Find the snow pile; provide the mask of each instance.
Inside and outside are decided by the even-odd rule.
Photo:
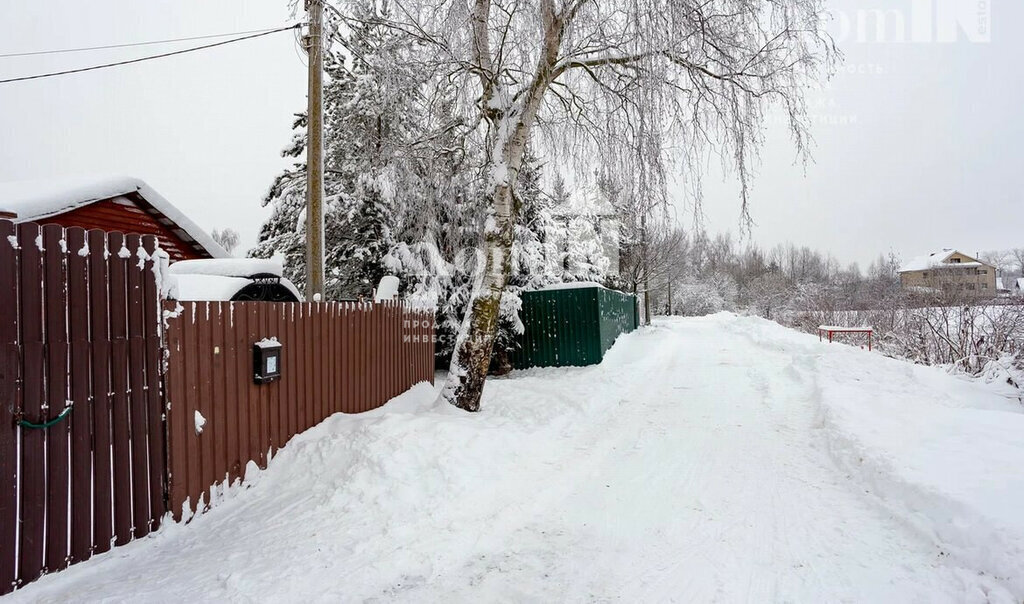
[[[1019,602],[1024,595],[1019,504],[1024,499],[1022,414],[991,387],[802,335],[765,321],[722,314],[704,318],[665,322],[621,337],[598,367],[529,370],[487,383],[481,414],[470,415],[434,402],[437,391],[422,383],[374,412],[354,416],[336,415],[290,441],[264,472],[250,472],[248,486],[218,494],[213,509],[185,524],[168,523],[156,534],[41,580],[8,597],[11,602],[80,600],[193,601],[820,601]]]

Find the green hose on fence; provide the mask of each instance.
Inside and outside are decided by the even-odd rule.
[[[53,419],[40,424],[33,423],[22,418],[18,423],[23,427],[35,429],[46,429],[59,423],[67,417],[73,406],[72,404],[66,407],[57,417]]]

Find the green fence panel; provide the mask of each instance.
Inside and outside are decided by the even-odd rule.
[[[518,338],[518,347],[512,356],[515,368],[574,366],[584,366],[600,363],[605,353],[620,334],[632,331],[636,326],[634,296],[594,286],[576,288],[523,292],[520,316],[524,326],[524,333]]]

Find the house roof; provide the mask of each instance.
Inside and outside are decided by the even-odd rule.
[[[927,270],[934,268],[949,267],[972,267],[991,266],[978,261],[954,249],[947,248],[939,251],[916,257],[906,263],[900,268],[899,273]],[[953,254],[958,254],[971,258],[972,262],[951,263],[946,263]]]
[[[99,201],[135,193],[199,244],[214,258],[230,258],[229,254],[204,230],[197,225],[141,179],[122,176],[105,176],[71,179],[54,179],[0,182],[0,213],[12,213],[16,215],[12,220],[16,222],[38,221],[74,210]]]
[[[1015,285],[1016,289],[1020,290],[1024,290],[1024,278],[1018,278]]]

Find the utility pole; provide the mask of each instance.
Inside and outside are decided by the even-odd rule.
[[[306,0],[305,5],[308,18],[308,33],[306,38],[308,61],[307,148],[306,266],[306,300],[323,299],[324,285],[324,239],[323,202],[323,116],[322,93],[323,55],[322,26],[323,14],[323,0]]]

